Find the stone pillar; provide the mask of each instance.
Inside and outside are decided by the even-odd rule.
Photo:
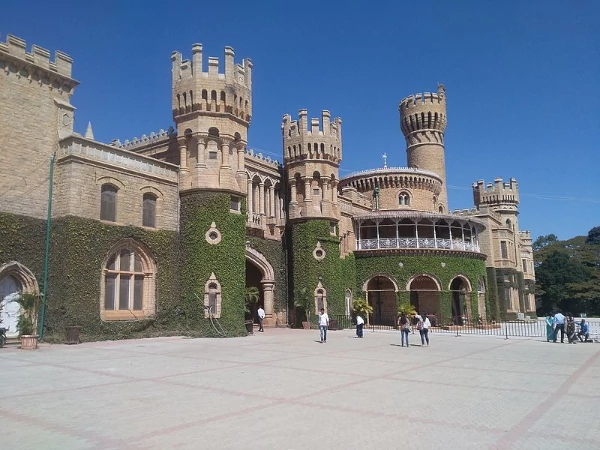
[[[275,193],[274,186],[271,184],[269,187],[269,217],[275,217]]]
[[[188,171],[187,164],[187,139],[184,137],[178,139],[179,148],[180,152],[180,170],[184,171]]]
[[[312,201],[312,190],[311,192],[312,186],[312,178],[310,177],[305,177],[304,180],[304,198],[305,202],[310,201]]]
[[[230,147],[229,146],[229,142],[225,141],[224,140],[221,147],[222,155],[222,161],[221,168],[228,168],[230,167],[229,156]]]
[[[337,180],[332,180],[332,187],[331,185],[332,191],[332,203],[337,206],[338,202],[337,190],[338,182]]]
[[[237,152],[237,172],[240,173],[244,173],[245,171],[245,147],[243,144],[239,144],[236,148]]]
[[[323,179],[322,182],[322,200],[327,201],[329,201],[329,184],[330,180],[328,179]]]
[[[251,217],[254,211],[253,206],[253,191],[252,178],[248,178],[247,181],[247,209],[248,215],[251,221]]]
[[[276,219],[277,220],[281,217],[280,210],[280,204],[279,191],[275,192],[274,193],[274,216]]]
[[[276,318],[274,312],[274,291],[273,293],[274,286],[274,282],[261,282],[263,290],[264,307],[265,313],[265,318],[263,322],[263,326],[272,327],[276,326]]]
[[[206,148],[206,141],[200,136],[196,136],[197,144],[197,153],[198,151],[197,162],[196,167],[201,168],[205,168],[206,166],[205,162]]]
[[[259,185],[259,212],[261,215],[265,215],[265,208],[264,187],[264,182],[261,181]]]
[[[297,203],[297,190],[296,181],[294,180],[290,180],[291,196],[290,203]]]

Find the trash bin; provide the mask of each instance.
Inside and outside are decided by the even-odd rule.
[[[67,343],[68,345],[77,344],[81,343],[80,338],[80,332],[82,327],[78,326],[68,326],[66,327],[67,339]]]

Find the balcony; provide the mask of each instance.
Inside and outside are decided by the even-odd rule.
[[[479,244],[458,239],[453,240],[440,238],[439,239],[431,238],[376,238],[374,239],[362,239],[357,241],[357,250],[364,250],[393,249],[440,249],[464,251],[480,253],[480,249]]]

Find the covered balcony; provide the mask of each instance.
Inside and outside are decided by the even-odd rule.
[[[357,250],[418,249],[432,249],[462,251],[480,253],[480,249],[478,237],[484,226],[482,222],[472,217],[457,216],[414,211],[375,211],[368,214],[355,218],[355,231],[357,238]]]

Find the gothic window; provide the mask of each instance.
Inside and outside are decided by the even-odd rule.
[[[113,222],[116,222],[116,214],[117,192],[117,188],[110,184],[103,184],[101,187],[101,204],[100,219]]]
[[[145,253],[134,244],[129,241],[112,253],[108,259],[103,271],[101,309],[101,319],[106,320],[135,320],[144,318],[154,313],[155,266]]]
[[[209,278],[205,285],[204,296],[204,304],[205,318],[213,317],[214,318],[220,318],[221,314],[221,286],[216,277],[212,272]]]
[[[143,226],[152,227],[156,227],[156,196],[149,193],[143,194]]]
[[[406,192],[401,192],[398,197],[399,199],[399,205],[402,206],[409,206],[410,204],[410,197],[408,193]]]
[[[508,250],[507,243],[506,241],[502,241],[500,242],[501,254],[501,258],[504,259],[508,259]]]

